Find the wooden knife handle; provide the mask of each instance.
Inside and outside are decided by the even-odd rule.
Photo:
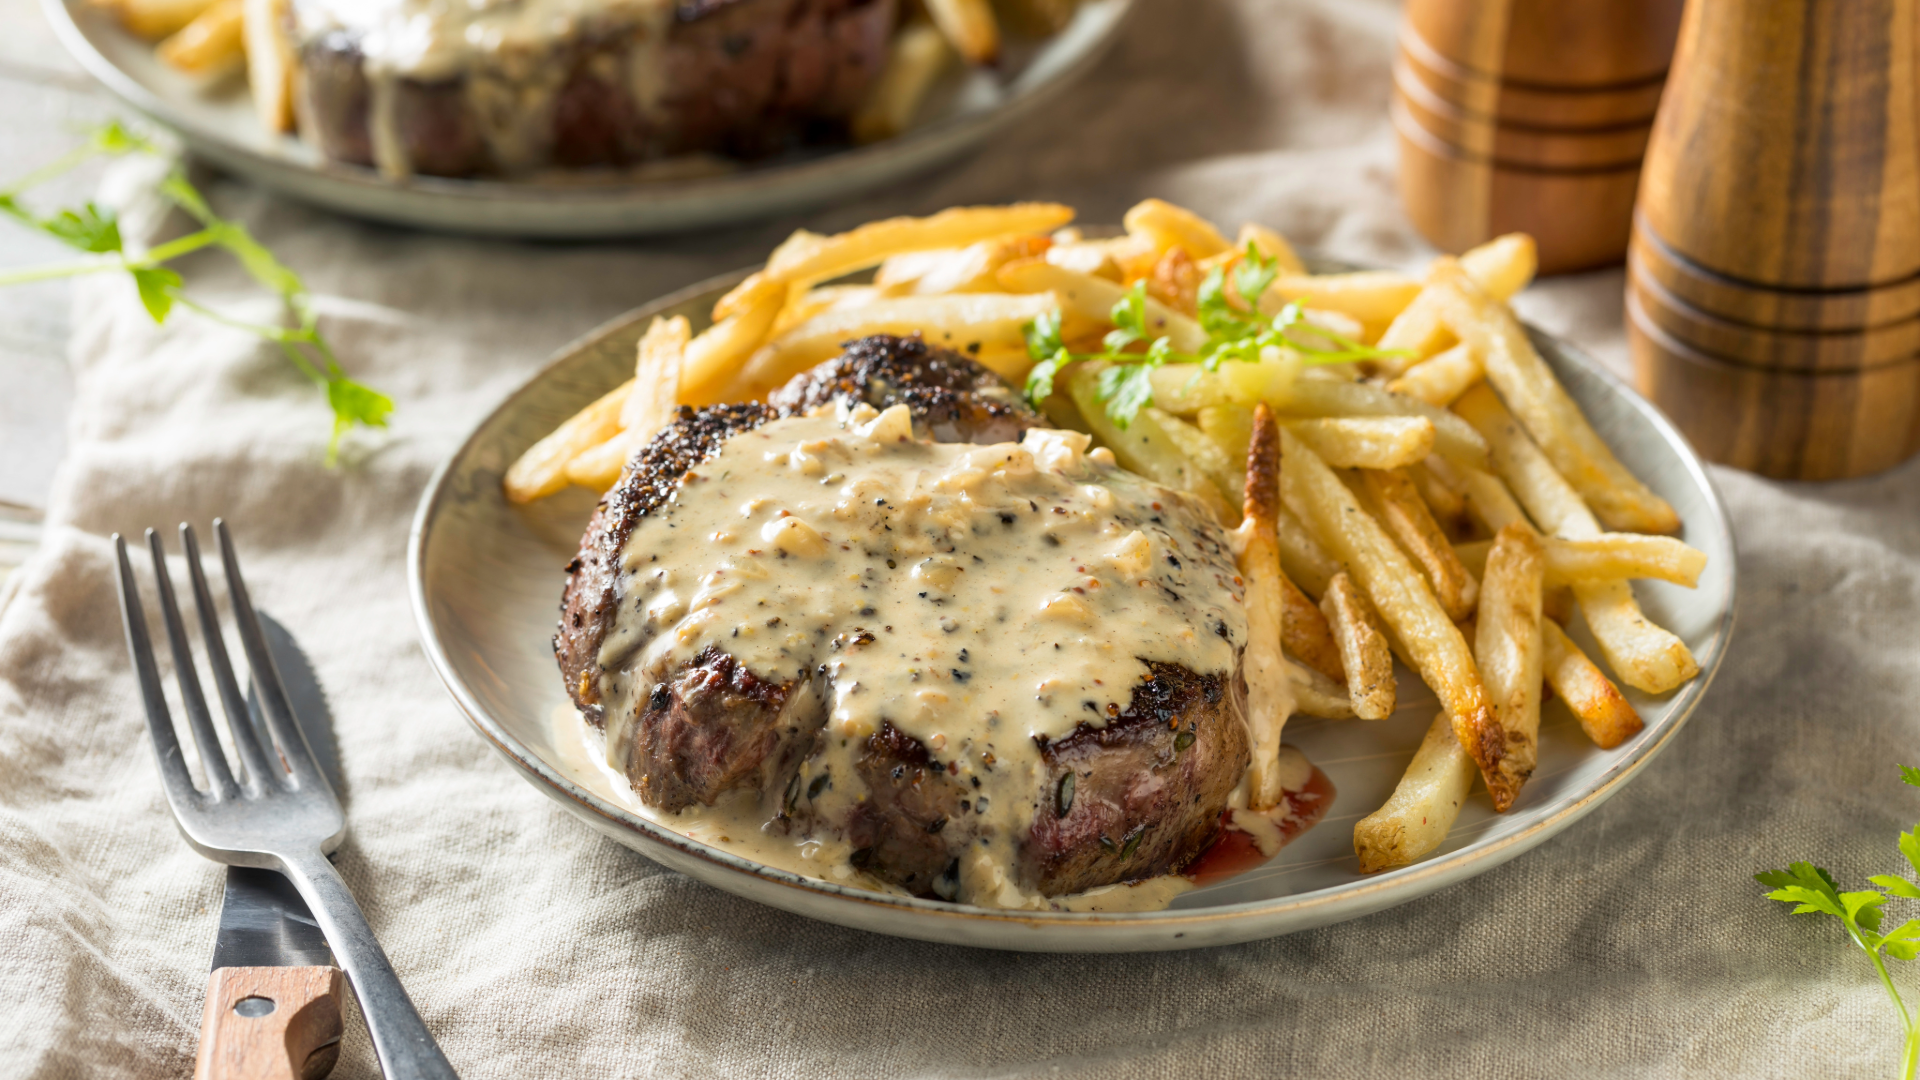
[[[343,974],[335,967],[230,967],[213,970],[209,982],[194,1080],[322,1080],[335,1064],[343,1026],[340,998]]]

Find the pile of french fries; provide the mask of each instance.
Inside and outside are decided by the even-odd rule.
[[[630,455],[686,405],[757,399],[862,335],[909,332],[967,353],[1020,387],[1034,364],[1022,334],[1040,316],[1056,313],[1069,352],[1095,353],[1128,289],[1144,287],[1146,324],[1180,353],[1199,353],[1209,337],[1195,318],[1202,280],[1255,256],[1278,271],[1260,296],[1235,301],[1269,315],[1299,304],[1307,333],[1332,332],[1377,347],[1367,360],[1314,364],[1311,348],[1266,347],[1256,360],[1152,367],[1152,399],[1122,426],[1100,398],[1100,373],[1117,359],[1078,359],[1060,370],[1041,406],[1055,425],[1092,433],[1127,468],[1207,502],[1236,535],[1252,635],[1245,664],[1256,750],[1254,807],[1277,800],[1258,762],[1274,755],[1288,713],[1370,722],[1396,712],[1396,657],[1431,688],[1443,707],[1388,802],[1356,825],[1353,843],[1363,872],[1410,864],[1442,844],[1478,775],[1498,812],[1510,809],[1535,766],[1543,696],[1558,694],[1595,746],[1615,748],[1643,725],[1617,686],[1562,629],[1578,612],[1616,679],[1647,694],[1666,694],[1699,673],[1688,646],[1641,611],[1630,581],[1649,578],[1694,587],[1707,559],[1679,540],[1676,512],[1621,465],[1538,354],[1505,302],[1532,279],[1535,247],[1526,235],[1503,236],[1458,258],[1437,258],[1422,278],[1389,271],[1311,274],[1277,232],[1247,224],[1233,242],[1192,211],[1151,199],[1127,212],[1123,235],[1095,239],[1072,227],[1069,207],[1042,203],[952,209],[929,217],[882,220],[830,237],[799,231],[712,309],[713,324],[695,336],[684,319],[657,319],[641,343],[635,378],[564,423],[508,470],[505,493],[523,503],[576,483],[605,491]]]
[[[905,132],[940,79],[958,60],[975,66],[994,65],[1000,58],[1004,25],[1013,32],[1040,38],[1060,31],[1072,20],[1081,0],[922,0],[905,6],[910,14],[888,45],[887,57],[873,87],[850,119],[850,130],[857,142],[875,142]],[[292,92],[293,55],[286,34],[288,0],[98,0],[131,34],[156,44],[156,55],[175,70],[210,83],[245,69],[254,98],[256,114],[269,131],[285,132],[294,130]]]

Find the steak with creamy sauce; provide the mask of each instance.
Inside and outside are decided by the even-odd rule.
[[[693,151],[760,157],[800,143],[834,139],[881,69],[895,21],[895,0],[679,0],[655,25],[635,14],[646,5],[605,3],[599,11],[558,11],[536,41],[481,47],[484,34],[467,33],[450,60],[412,65],[369,56],[369,40],[398,38],[391,27],[354,25],[355,15],[337,15],[335,0],[294,0],[290,12],[300,130],[327,158],[389,171],[453,177],[523,173],[547,167],[626,166]],[[450,17],[431,6],[405,26],[411,34],[420,21]]]
[[[999,378],[973,361],[915,338],[875,337],[849,343],[844,354],[794,378],[762,404],[689,408],[639,453],[596,511],[570,570],[555,649],[569,692],[590,723],[609,731],[606,705],[621,679],[639,679],[623,771],[647,805],[669,813],[712,804],[733,792],[758,793],[774,814],[773,827],[804,835],[833,834],[848,843],[854,867],[918,895],[954,899],[960,867],[987,801],[979,781],[889,722],[864,740],[852,757],[860,797],[819,811],[815,796],[842,779],[806,769],[825,744],[828,664],[811,671],[749,671],[722,648],[709,647],[674,670],[632,671],[631,652],[602,655],[623,594],[622,551],[639,520],[674,499],[697,498],[707,479],[699,469],[731,439],[784,415],[802,415],[826,405],[908,406],[917,435],[947,442],[1011,443],[1042,422]],[[1018,841],[1013,874],[1021,887],[1051,896],[1178,872],[1218,836],[1220,817],[1250,758],[1241,675],[1233,671],[1201,673],[1176,664],[1153,663],[1121,704],[1057,740],[1036,739],[1042,764],[1031,829]],[[856,641],[834,641],[829,649],[861,646],[873,637],[864,631]],[[1223,550],[1216,539],[1196,537],[1217,558]]]

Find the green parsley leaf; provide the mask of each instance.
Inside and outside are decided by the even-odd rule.
[[[1033,408],[1040,409],[1044,401],[1054,393],[1056,378],[1061,368],[1071,360],[1066,348],[1061,348],[1052,356],[1038,362],[1030,371],[1024,387],[1024,395]]]
[[[1903,783],[1913,786],[1920,787],[1920,768],[1906,765],[1900,765]]]
[[[1121,430],[1127,429],[1138,415],[1140,409],[1151,403],[1153,396],[1151,373],[1153,365],[1142,363],[1123,363],[1110,366],[1100,371],[1097,380],[1097,396],[1105,403],[1108,416]]]
[[[1885,890],[1891,896],[1912,899],[1920,899],[1920,886],[1906,879],[1891,875],[1873,875],[1868,880]]]
[[[41,229],[49,235],[81,251],[98,254],[122,251],[122,241],[114,213],[110,210],[104,211],[90,201],[81,209],[62,211],[39,222]]]
[[[1145,340],[1148,332],[1146,324],[1146,287],[1144,280],[1137,282],[1110,310],[1110,320],[1116,328],[1105,335],[1103,343],[1109,351],[1118,353],[1138,341]]]
[[[1037,361],[1046,361],[1054,358],[1065,349],[1061,339],[1062,315],[1057,309],[1042,314],[1022,328],[1025,342],[1030,357]]]
[[[143,305],[156,323],[163,323],[172,308],[177,292],[184,284],[181,275],[170,269],[161,267],[131,269],[131,273]]]
[[[1250,309],[1258,311],[1260,299],[1278,276],[1277,258],[1263,256],[1254,243],[1249,240],[1241,259],[1235,267],[1234,276],[1235,290]]]

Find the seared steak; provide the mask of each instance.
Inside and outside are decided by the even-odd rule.
[[[1027,428],[1042,425],[1042,419],[993,372],[953,351],[929,344],[919,336],[876,335],[847,343],[842,355],[799,375],[769,396],[769,403],[787,415],[802,414],[824,404],[865,402],[881,411],[895,404],[908,404],[915,420],[916,434],[940,442],[1017,442]]]

